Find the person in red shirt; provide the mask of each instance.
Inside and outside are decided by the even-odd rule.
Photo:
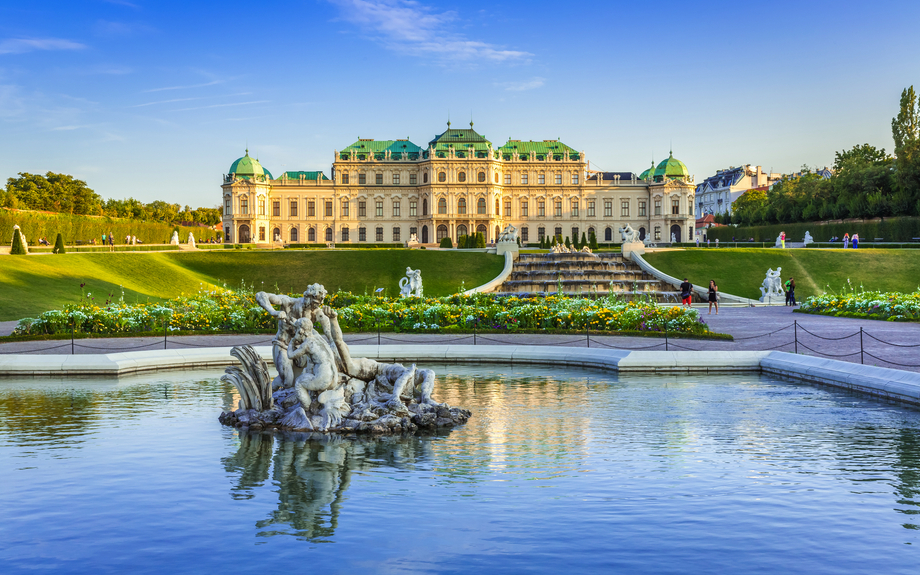
[[[692,289],[692,284],[690,284],[687,278],[684,278],[684,282],[680,284],[680,292],[682,303],[682,305],[689,307],[691,306]]]

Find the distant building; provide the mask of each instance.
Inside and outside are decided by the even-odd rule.
[[[518,227],[520,240],[533,243],[550,236],[577,238],[595,232],[598,242],[620,242],[619,228],[628,224],[653,241],[667,241],[672,235],[680,241],[693,235],[694,184],[685,165],[672,156],[638,177],[632,172],[589,172],[585,155],[557,140],[528,141],[510,140],[498,147],[472,129],[453,129],[449,128],[422,147],[407,140],[360,139],[334,154],[331,178],[318,171],[288,171],[276,178],[248,153],[234,162],[222,182],[224,236],[228,242],[252,243],[403,243],[414,233],[424,245],[482,232],[487,242],[493,242],[508,223]]]
[[[720,170],[713,176],[707,178],[696,186],[696,216],[698,220],[708,214],[721,214],[732,213],[732,203],[745,192],[753,188],[772,185],[782,178],[780,174],[763,172],[761,166],[753,167],[749,164],[741,166]]]

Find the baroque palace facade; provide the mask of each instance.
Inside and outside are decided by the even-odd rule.
[[[642,173],[589,171],[585,155],[557,140],[529,141],[511,140],[498,148],[471,128],[453,129],[449,128],[422,148],[407,140],[360,139],[335,155],[330,179],[322,172],[286,172],[276,178],[248,153],[234,162],[222,181],[224,240],[236,243],[404,243],[415,233],[422,244],[437,243],[446,236],[455,242],[460,236],[483,232],[487,242],[493,242],[508,223],[517,226],[522,243],[535,243],[545,236],[576,239],[594,232],[600,243],[621,242],[619,228],[629,224],[650,241],[689,241],[693,236],[695,187],[685,165],[672,156]]]

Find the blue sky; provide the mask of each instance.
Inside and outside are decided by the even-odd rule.
[[[906,2],[550,2],[351,0],[291,0],[275,2],[136,0],[30,1],[0,5],[0,179],[22,172],[64,172],[80,177],[104,197],[159,199],[195,206],[219,204],[221,176],[246,147],[277,175],[284,170],[330,170],[334,152],[361,137],[384,139],[408,137],[421,146],[443,130],[449,112],[454,126],[466,127],[472,114],[476,129],[493,141],[557,138],[586,153],[593,169],[639,172],[667,156],[669,145],[699,180],[721,168],[750,162],[778,172],[832,164],[835,151],[866,143],[892,149],[890,126],[903,87],[920,84],[919,2]]]

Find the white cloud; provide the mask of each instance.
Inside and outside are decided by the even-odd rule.
[[[209,82],[199,84],[178,86],[172,86],[150,89],[143,91],[143,93],[147,93],[164,91],[177,90],[205,87],[220,84],[227,80],[214,80]]]
[[[370,38],[395,51],[422,56],[433,56],[442,62],[484,60],[498,62],[525,62],[534,54],[523,51],[506,49],[500,46],[470,39],[450,31],[448,24],[457,19],[457,12],[449,11],[439,13],[412,0],[327,0],[340,8],[340,20],[353,24],[370,34]]]
[[[508,82],[498,83],[495,85],[501,87],[508,91],[526,91],[542,87],[545,83],[545,78],[539,77],[535,77],[529,80],[518,82]]]
[[[14,38],[0,41],[0,55],[5,54],[12,54],[29,52],[39,50],[79,50],[87,47],[83,44],[68,40],[53,38]]]
[[[170,112],[177,112],[199,110],[206,109],[230,107],[247,105],[251,105],[269,103],[271,100],[257,100],[259,101],[254,101],[220,104],[215,104],[203,106],[170,110]]]

